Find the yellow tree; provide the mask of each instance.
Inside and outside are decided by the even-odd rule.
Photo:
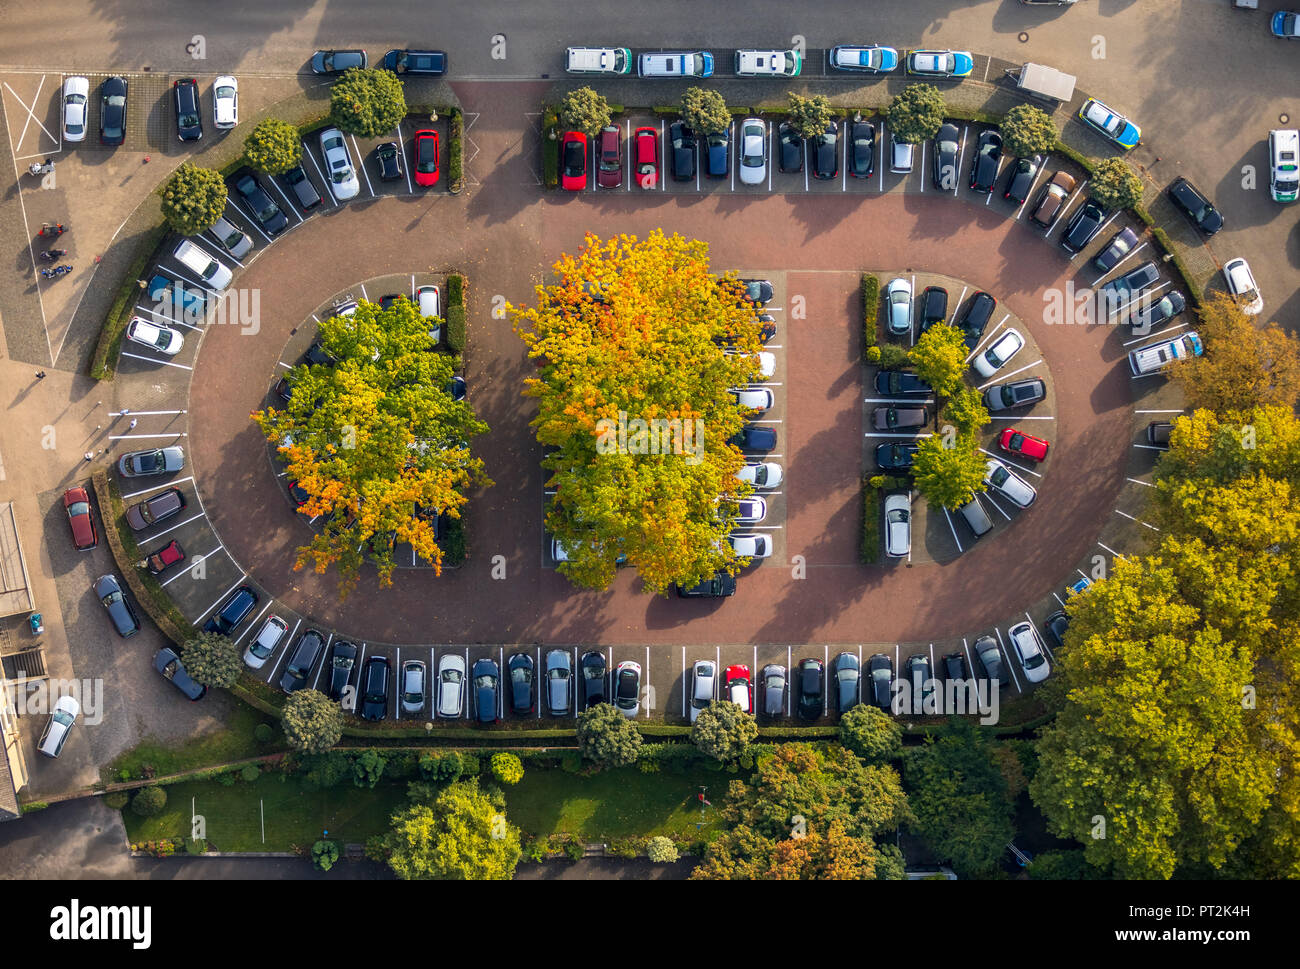
[[[299,513],[325,521],[309,545],[298,549],[297,569],[310,563],[319,574],[336,565],[343,596],[354,586],[367,553],[378,568],[381,585],[391,585],[394,543],[407,542],[440,573],[442,553],[434,534],[439,513],[459,519],[470,488],[492,484],[483,472],[482,460],[471,455],[469,439],[487,430],[465,401],[455,401],[447,391],[456,361],[433,350],[428,323],[406,299],[387,311],[363,301],[353,315],[329,318],[320,324],[320,342],[335,364],[300,364],[286,375],[293,393],[285,409],[268,408],[250,415],[287,464],[287,474],[308,496]]]

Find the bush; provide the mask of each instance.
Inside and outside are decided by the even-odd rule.
[[[267,118],[257,124],[244,142],[244,156],[250,166],[257,171],[269,175],[281,174],[296,166],[301,161],[302,149],[301,135],[296,127],[276,118]]]
[[[789,106],[788,111],[790,122],[801,138],[810,139],[823,133],[832,120],[833,112],[828,99],[823,95],[805,97],[790,91],[788,95]]]
[[[447,278],[447,291],[448,301],[446,317],[446,342],[449,350],[456,354],[462,354],[466,346],[466,312],[464,300],[465,277],[452,272]]]
[[[887,112],[889,132],[900,141],[916,144],[934,137],[945,118],[946,104],[940,91],[932,85],[923,83],[913,83],[893,98]]]
[[[318,870],[328,872],[337,861],[340,855],[338,843],[331,840],[316,840],[311,849],[311,855],[313,864]]]
[[[646,850],[649,861],[656,863],[672,863],[678,860],[678,849],[672,840],[663,836],[655,836],[649,840]]]
[[[372,789],[376,786],[383,775],[387,760],[377,749],[367,749],[358,756],[353,763],[353,780],[356,787],[361,788]]]
[[[581,860],[585,853],[584,846],[576,840],[572,840],[566,844],[564,850],[569,859],[574,861]]]
[[[140,817],[153,817],[161,812],[167,801],[167,796],[165,791],[162,787],[154,785],[140,789],[131,800],[131,810]]]
[[[967,365],[966,361],[967,351],[962,331],[947,323],[939,323],[930,327],[917,341],[908,353],[908,358],[915,368],[918,376],[932,387],[938,397],[950,397],[962,387]]]
[[[758,727],[754,717],[744,712],[738,704],[730,701],[714,701],[701,712],[691,730],[691,740],[702,753],[719,761],[731,762],[744,753],[747,745],[757,739]]]
[[[158,190],[162,200],[162,213],[169,226],[175,231],[186,236],[196,235],[210,228],[223,213],[228,195],[226,183],[219,172],[186,162],[179,166]]]
[[[881,548],[880,536],[881,500],[879,489],[872,484],[872,479],[868,477],[863,480],[862,491],[862,518],[860,548],[860,560],[866,564],[872,564],[878,561]]]
[[[984,404],[982,395],[976,389],[967,387],[956,393],[944,406],[941,419],[950,423],[956,428],[960,435],[971,436],[991,422],[991,418]]]
[[[442,549],[445,563],[449,565],[460,565],[467,559],[467,543],[464,522],[463,518],[446,515],[440,520],[440,531],[438,539],[438,546]]]
[[[541,836],[532,840],[523,850],[523,855],[527,860],[540,863],[547,857],[550,849],[549,842],[545,836]]]
[[[882,358],[881,348],[878,346],[866,346],[864,355],[866,363],[873,365],[879,366]]]
[[[282,725],[289,745],[296,750],[308,753],[320,753],[334,746],[342,736],[342,715],[340,707],[324,694],[316,690],[304,689],[292,694],[283,706]]]
[[[1108,209],[1131,208],[1140,204],[1143,192],[1143,185],[1139,176],[1127,162],[1120,158],[1111,157],[1104,160],[1095,166],[1089,183],[1090,195],[1097,203]]]
[[[360,137],[374,138],[391,133],[408,113],[402,83],[393,72],[380,69],[350,68],[330,88],[331,119],[342,132]]]
[[[894,369],[907,365],[910,359],[907,349],[897,344],[887,343],[879,346],[879,365],[886,369]]]
[[[268,743],[274,738],[274,726],[268,723],[259,723],[254,730],[254,737],[257,742],[262,743]]]
[[[233,770],[219,773],[215,776],[216,781],[222,786],[229,787],[233,786],[237,780],[237,772]]]
[[[873,275],[864,273],[861,278],[860,288],[863,307],[864,352],[877,347],[878,341],[878,313],[880,302],[880,286],[879,279]],[[869,353],[867,355],[868,362],[873,362]],[[879,351],[875,358],[879,360]]]
[[[1057,142],[1057,130],[1049,115],[1034,105],[1021,104],[1010,109],[1002,120],[1000,127],[1004,151],[1014,157],[1028,157],[1049,152]]]
[[[714,90],[697,87],[689,87],[683,94],[680,106],[680,113],[688,128],[697,133],[704,135],[727,130],[732,120],[725,101],[721,95]]]
[[[447,169],[448,187],[451,192],[458,192],[463,183],[464,133],[463,113],[459,107],[453,107],[448,114],[448,127],[449,131],[447,153]]]
[[[558,114],[553,106],[547,104],[543,109],[542,124],[542,144],[543,180],[546,188],[553,189],[558,186],[559,154],[560,146],[558,130]]]
[[[243,669],[241,651],[229,637],[218,633],[200,632],[198,636],[185,644],[181,651],[186,670],[194,681],[205,686],[229,688],[237,682]]]
[[[945,445],[945,436],[937,435],[920,440],[913,462],[913,479],[917,490],[925,497],[931,508],[942,507],[952,511],[970,501],[975,493],[985,490],[984,479],[987,468],[987,458],[979,451],[976,439],[969,435],[958,435],[950,447]]]
[[[124,791],[117,791],[106,794],[103,799],[104,804],[111,809],[119,811],[127,806],[129,799],[129,794]]]
[[[244,782],[251,783],[257,780],[261,773],[260,767],[255,764],[250,764],[243,767],[240,772],[240,777]]]
[[[440,757],[438,772],[438,779],[444,782],[451,783],[459,779],[464,771],[461,754],[455,751],[447,751]]]
[[[202,855],[207,851],[208,845],[205,839],[186,839],[185,844],[185,850],[188,855]]]
[[[643,740],[635,724],[609,703],[601,703],[579,715],[577,729],[577,739],[582,756],[603,768],[611,768],[629,765],[636,761]]]
[[[304,786],[310,790],[329,789],[341,783],[351,772],[351,756],[341,751],[331,751],[305,758],[301,766]]]
[[[113,302],[102,326],[89,371],[91,377],[96,380],[110,379],[114,372],[121,343],[126,327],[135,314],[135,307],[140,295],[140,290],[137,281],[156,258],[159,245],[169,232],[169,226],[164,223],[156,226],[145,235],[137,255],[125,273]]]
[[[840,738],[843,745],[867,761],[878,762],[899,756],[902,749],[902,725],[890,715],[874,706],[860,702],[842,716],[840,723]]]
[[[524,776],[524,766],[518,757],[509,753],[502,752],[491,755],[490,768],[493,776],[502,784],[513,785],[518,783]]]
[[[605,98],[590,87],[583,87],[569,92],[562,97],[558,109],[559,119],[565,130],[579,131],[591,139],[595,139],[603,129],[611,124],[612,118],[611,107]]]

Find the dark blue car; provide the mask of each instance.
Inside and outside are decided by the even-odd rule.
[[[475,718],[481,723],[492,723],[497,721],[499,680],[499,667],[493,660],[484,658],[474,662],[471,673]]]

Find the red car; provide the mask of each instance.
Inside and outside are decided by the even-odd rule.
[[[1000,435],[998,443],[1000,448],[1009,454],[1022,456],[1036,462],[1042,461],[1046,458],[1050,445],[1048,441],[1019,431],[1014,428],[1008,428]]]
[[[573,191],[582,191],[586,189],[587,180],[586,169],[586,138],[581,132],[569,131],[563,137],[561,148],[561,185],[564,190]]]
[[[160,574],[173,565],[183,561],[187,556],[179,542],[174,540],[166,546],[148,557],[147,562],[149,572],[155,576]]]
[[[723,699],[736,703],[746,713],[753,713],[752,696],[752,691],[749,668],[744,665],[734,665],[727,668],[724,674],[723,691]]]
[[[414,171],[416,184],[426,187],[436,185],[439,179],[439,137],[437,132],[431,129],[421,129],[414,134]]]
[[[602,188],[618,188],[622,181],[622,146],[619,127],[610,126],[603,129],[598,139],[599,153],[599,162],[597,174],[597,185]]]
[[[637,179],[642,189],[651,190],[657,188],[658,176],[658,130],[651,127],[637,128],[634,134],[634,148],[633,155]]]
[[[68,516],[75,547],[79,550],[89,550],[95,548],[98,543],[97,532],[93,520],[87,491],[79,486],[67,490],[63,498],[65,510]]]

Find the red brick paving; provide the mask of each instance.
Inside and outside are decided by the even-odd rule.
[[[234,559],[288,606],[343,634],[374,641],[611,643],[923,641],[964,634],[1006,619],[1055,587],[1094,543],[1122,485],[1130,436],[1129,383],[1118,346],[1107,329],[1042,325],[1042,290],[1063,285],[1070,271],[1061,251],[1001,211],[931,194],[671,198],[627,193],[569,198],[541,193],[532,175],[535,151],[522,112],[535,104],[544,85],[458,84],[467,110],[483,112],[471,132],[481,152],[471,168],[483,184],[466,198],[381,199],[329,213],[290,233],[243,272],[238,285],[262,289],[262,330],[255,338],[218,325],[209,330],[192,379],[190,447],[208,515]],[[527,426],[533,407],[517,393],[530,368],[508,322],[489,316],[494,293],[523,303],[559,253],[577,248],[585,232],[645,234],[657,227],[709,241],[716,267],[786,268],[788,293],[807,297],[808,320],[782,320],[788,377],[787,414],[780,445],[788,471],[787,553],[807,558],[807,578],[794,581],[789,568],[773,564],[750,570],[730,601],[694,602],[641,595],[629,570],[605,593],[580,592],[542,563],[540,451]],[[438,579],[426,571],[398,570],[392,589],[379,590],[371,575],[340,605],[333,573],[291,572],[296,548],[309,534],[282,496],[249,413],[262,405],[288,334],[328,295],[367,278],[392,272],[461,269],[470,279],[468,379],[471,401],[492,430],[477,445],[496,484],[470,504],[471,560]],[[943,271],[994,294],[1031,327],[1055,379],[1058,413],[1051,470],[1037,484],[1039,500],[994,541],[985,540],[948,565],[866,567],[856,564],[861,443],[861,342],[856,273],[885,265]],[[507,580],[490,580],[491,558],[506,558]]]

